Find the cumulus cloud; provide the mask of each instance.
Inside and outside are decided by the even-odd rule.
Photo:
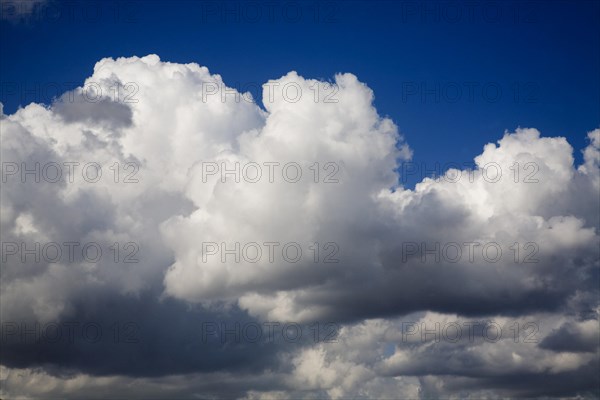
[[[545,137],[534,128],[519,128],[484,146],[472,170],[451,169],[444,177],[426,178],[412,189],[400,185],[400,164],[410,163],[412,152],[393,120],[380,116],[373,105],[374,93],[353,74],[337,74],[331,83],[308,79],[291,72],[262,86],[264,109],[225,84],[222,77],[197,64],[172,64],[153,56],[100,60],[83,86],[58,98],[50,107],[32,103],[11,115],[1,115],[3,175],[1,228],[4,242],[45,249],[48,243],[80,242],[72,258],[62,257],[55,263],[40,249],[41,261],[3,244],[2,292],[3,356],[3,395],[68,395],[113,390],[129,397],[150,397],[154,391],[132,389],[130,382],[147,385],[149,377],[161,377],[156,385],[170,395],[261,398],[360,397],[519,396],[597,394],[598,345],[599,191],[600,128],[590,131],[581,166],[574,163],[573,149],[563,137]],[[467,340],[440,343],[403,336],[406,320],[427,324],[494,320],[508,332],[513,324],[536,321],[540,342]],[[123,346],[107,337],[92,346],[78,335],[72,342],[26,341],[13,329],[57,322],[98,323],[107,333],[123,327],[138,340]],[[226,325],[298,322],[306,334],[301,340],[247,343],[230,334],[222,340],[200,340],[207,321]],[[327,322],[340,327],[334,343],[310,341],[311,324]],[[93,263],[80,247],[92,242],[104,251]],[[550,375],[556,384],[539,388]],[[524,384],[514,379],[517,374],[527,376]],[[58,169],[64,176],[54,181]]]

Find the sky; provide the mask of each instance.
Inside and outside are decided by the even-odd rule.
[[[0,390],[1,398],[215,398],[219,399],[468,398],[597,398],[600,394],[599,315],[600,253],[600,2],[272,1],[0,1],[0,129],[2,149],[2,230]]]

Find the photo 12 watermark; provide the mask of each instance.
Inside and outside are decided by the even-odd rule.
[[[206,183],[211,179],[217,179],[222,183],[257,183],[261,182],[266,183],[290,183],[307,182],[333,184],[340,183],[340,171],[343,163],[331,161],[310,163],[291,161],[287,162],[273,161],[264,161],[260,162],[250,161],[246,162],[212,161],[204,161],[200,163],[202,178],[202,183]]]
[[[487,183],[493,183],[506,182],[530,184],[536,184],[540,182],[538,173],[540,169],[539,165],[535,162],[520,162],[516,161],[508,166],[503,166],[496,162],[487,162],[481,165],[477,166],[472,162],[462,162],[432,163],[407,161],[402,163],[397,170],[400,176],[400,182],[404,184],[415,179],[421,181],[426,178],[432,179],[436,182],[445,182],[450,183],[467,182],[471,183],[475,182],[476,177],[480,177]]]
[[[12,182],[29,183],[84,183],[93,184],[103,181],[107,182],[128,184],[139,183],[138,173],[140,168],[137,162],[122,162],[116,161],[111,164],[103,162],[104,166],[97,162],[62,161],[34,162],[26,162],[1,162],[1,169],[2,183]]]
[[[89,344],[105,343],[110,342],[114,343],[135,344],[139,343],[141,338],[141,328],[137,323],[130,321],[93,322],[89,321],[84,322],[74,321],[50,322],[45,323],[31,322],[6,321],[0,324],[0,336],[2,344],[21,344],[25,345],[40,344],[74,344],[78,342]]]
[[[277,99],[281,99],[287,103],[297,103],[303,98],[307,98],[316,103],[326,104],[339,102],[337,95],[339,91],[339,87],[336,83],[322,82],[318,81],[310,84],[308,89],[304,88],[297,82],[289,82],[285,83],[275,82],[269,82],[261,84],[256,82],[249,82],[243,83],[237,82],[231,87],[226,86],[223,82],[213,81],[201,82],[201,96],[203,104],[216,99],[222,103],[233,102],[238,103],[242,102],[255,103],[260,94],[266,94],[266,97],[262,99],[263,103],[272,103]]]
[[[303,340],[307,340],[316,343],[336,343],[342,325],[332,322],[316,322],[309,325],[292,322],[282,322],[272,321],[259,323],[257,322],[247,322],[243,323],[237,322],[202,321],[201,334],[201,343],[219,343],[223,344],[228,342],[235,343],[276,343],[280,342],[289,343],[299,342]]]
[[[535,1],[472,1],[468,0],[460,1],[410,0],[400,0],[397,5],[398,11],[398,22],[405,24],[411,23],[424,24],[470,24],[475,23],[515,25],[536,23],[540,20],[539,11],[540,3]]]
[[[14,100],[23,105],[28,104],[32,102],[37,103],[48,104],[58,101],[62,103],[73,103],[77,102],[90,103],[98,103],[104,101],[108,101],[123,104],[133,104],[139,102],[138,94],[140,89],[136,82],[115,83],[107,87],[103,87],[100,83],[92,81],[86,81],[82,87],[76,82],[59,82],[55,81],[47,82],[42,82],[2,81],[0,84],[0,99],[5,101]]]
[[[306,262],[317,264],[326,264],[339,263],[340,246],[335,242],[330,241],[324,243],[314,242],[306,243],[303,245],[298,242],[265,241],[260,243],[256,242],[229,242],[201,242],[202,258],[201,256],[202,263],[242,263],[255,263],[264,262],[272,264],[279,263],[296,264],[302,260]]]
[[[494,321],[453,321],[444,323],[436,322],[402,322],[401,327],[401,339],[402,343],[412,343],[419,342],[424,343],[431,342],[438,343],[442,342],[449,343],[455,343],[466,339],[470,344],[480,339],[489,343],[495,343],[504,339],[511,339],[516,343],[538,343],[539,339],[537,335],[539,331],[539,324],[536,322],[527,322],[521,323],[517,321],[507,326],[504,323],[504,330],[501,324]]]
[[[519,104],[528,103],[536,103],[540,102],[541,88],[537,82],[514,82],[507,84],[491,81],[484,82],[472,81],[449,81],[444,82],[436,81],[432,82],[418,81],[403,81],[400,86],[400,98],[402,103],[437,104],[446,104],[465,103],[469,104],[482,103],[497,103],[504,100],[510,102]]]
[[[33,24],[42,23],[58,23],[62,24],[75,23],[93,24],[103,22],[108,22],[118,24],[131,24],[138,23],[140,2],[127,0],[87,0],[83,1],[67,0],[60,1],[46,0],[1,0],[0,5],[0,21],[7,21],[13,23]]]
[[[138,263],[139,259],[137,257],[140,247],[138,243],[131,241],[123,243],[116,242],[106,245],[101,244],[93,241],[87,242],[72,241],[58,242],[28,242],[4,241],[1,243],[2,253],[2,262],[6,264],[34,262],[39,263],[43,262],[48,264],[57,263],[74,263],[78,262],[95,264],[104,261],[118,263]]]
[[[404,242],[401,244],[402,254],[401,259],[402,263],[415,262],[423,264],[440,263],[467,263],[472,264],[484,262],[487,263],[509,262],[517,264],[536,264],[540,261],[537,257],[539,250],[539,244],[530,241],[523,243],[515,242],[508,246],[503,246],[496,242],[484,242],[475,241],[471,242],[436,242],[432,243],[422,242]]]

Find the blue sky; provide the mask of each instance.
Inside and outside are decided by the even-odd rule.
[[[575,149],[576,160],[581,161],[580,151],[586,144],[585,133],[600,125],[600,38],[595,25],[600,8],[599,2],[527,2],[457,3],[374,1],[272,3],[254,2],[258,9],[242,2],[150,1],[145,3],[123,2],[90,3],[86,6],[56,3],[28,22],[3,23],[0,72],[3,84],[1,98],[6,112],[14,112],[24,95],[25,103],[44,96],[10,92],[7,82],[17,82],[29,88],[40,82],[81,83],[90,73],[95,62],[104,57],[158,54],[162,60],[174,62],[196,62],[221,75],[227,85],[244,88],[277,78],[292,70],[306,77],[331,79],[336,72],[351,72],[373,89],[377,110],[395,121],[414,152],[414,161],[428,165],[470,162],[486,142],[498,140],[506,128],[512,132],[517,126],[538,128],[544,136],[566,136]],[[52,87],[45,93],[54,94]]]

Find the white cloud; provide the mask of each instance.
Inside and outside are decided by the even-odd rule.
[[[411,190],[398,185],[397,163],[410,160],[411,152],[394,122],[376,113],[372,91],[352,74],[335,75],[335,102],[326,101],[323,82],[304,78],[292,72],[263,86],[264,110],[227,89],[226,99],[206,89],[225,85],[221,77],[198,65],[168,63],[151,56],[100,60],[85,85],[48,107],[33,103],[11,115],[2,115],[2,161],[17,165],[56,162],[100,163],[103,179],[89,184],[78,169],[72,182],[21,182],[18,174],[9,176],[2,190],[2,229],[4,242],[98,242],[107,248],[115,242],[139,244],[138,263],[129,264],[106,257],[96,263],[77,262],[39,263],[13,255],[3,268],[2,291],[3,321],[22,320],[44,322],[71,317],[84,298],[108,302],[113,295],[137,297],[147,293],[164,301],[181,300],[215,311],[237,306],[256,319],[299,322],[330,321],[345,323],[340,343],[293,349],[286,374],[275,378],[282,387],[262,387],[252,392],[239,388],[249,398],[268,398],[309,390],[308,397],[325,393],[330,398],[388,396],[398,393],[414,396],[452,390],[444,375],[470,375],[458,391],[469,387],[473,362],[481,367],[475,380],[504,376],[500,371],[559,374],[572,372],[598,361],[597,355],[583,351],[597,332],[590,326],[597,321],[598,219],[600,128],[590,132],[582,166],[574,165],[572,149],[566,139],[542,137],[536,129],[519,129],[484,147],[474,171],[462,171],[459,182],[426,178]],[[463,358],[451,363],[433,363],[441,355],[425,342],[411,348],[401,347],[390,330],[395,317],[421,311],[431,320],[491,315],[499,318],[532,316],[566,326],[541,348],[505,342],[470,346]],[[478,248],[471,262],[465,254],[457,263],[404,255],[406,243],[436,243],[495,242],[503,248],[503,257],[496,263],[487,262]],[[226,243],[229,249],[237,243],[262,245],[263,256],[257,261],[223,262],[218,254],[210,254],[204,243]],[[221,174],[206,175],[206,165],[223,167],[255,163],[262,167],[263,179],[221,182]],[[293,264],[278,255],[270,262],[264,242],[297,243],[303,251],[301,260]],[[101,380],[81,386],[28,372],[28,377],[59,392],[102,384]],[[284,164],[297,162],[303,173],[298,182],[291,184],[281,171]],[[137,165],[136,183],[122,182],[129,171],[120,168],[119,183],[114,180],[115,166]],[[84,90],[94,84],[107,96],[91,104]],[[536,263],[522,264],[529,242],[536,244]],[[582,346],[562,352],[563,337],[577,337]],[[285,88],[301,89],[302,97],[293,102]],[[266,177],[270,162],[278,163],[272,183]],[[491,165],[503,172],[498,182],[490,180]],[[333,250],[339,263],[321,262]],[[517,241],[520,247],[517,263],[511,247]],[[19,385],[16,373],[9,373],[11,385]],[[438,351],[451,353],[452,345],[438,346]],[[324,183],[330,173],[339,183]],[[422,377],[434,370],[439,377]],[[119,99],[110,98],[118,87]]]

